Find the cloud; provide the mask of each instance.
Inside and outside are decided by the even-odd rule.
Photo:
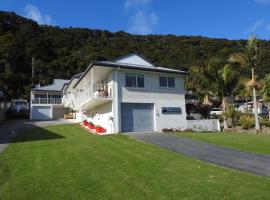
[[[36,6],[28,4],[24,8],[25,17],[29,18],[35,21],[39,24],[48,25],[52,25],[52,17],[50,15],[46,14],[42,15],[40,11]]]
[[[142,11],[138,11],[135,15],[130,18],[130,25],[128,29],[128,32],[142,35],[151,34],[153,30],[153,26],[154,28],[158,23],[158,17],[154,12],[150,13],[147,13]]]
[[[270,0],[255,0],[253,1],[259,4],[270,4]]]
[[[265,24],[263,19],[260,19],[258,20],[247,29],[244,33],[245,34],[253,34],[259,29],[263,27],[264,27]]]
[[[158,16],[151,8],[151,4],[154,0],[126,0],[124,7],[125,9],[126,14],[130,16],[128,22],[129,26],[127,29],[128,32],[135,34],[139,34],[143,35],[150,34],[152,33],[154,28],[158,25]]]

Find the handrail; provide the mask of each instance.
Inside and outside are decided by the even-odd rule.
[[[62,104],[62,98],[34,98],[33,100],[32,98],[32,103],[35,104]]]
[[[112,85],[110,84],[95,84],[86,89],[81,92],[77,93],[76,97],[74,99],[74,106],[76,107],[78,106],[89,99],[93,98],[108,99],[113,97],[113,92]]]

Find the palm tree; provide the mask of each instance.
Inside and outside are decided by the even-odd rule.
[[[232,55],[231,54],[230,61],[237,63],[239,63],[242,67],[247,68],[251,70],[251,80],[247,83],[252,87],[253,93],[253,99],[255,122],[255,128],[258,132],[260,129],[260,127],[258,113],[258,109],[256,95],[256,87],[257,85],[255,75],[255,71],[260,61],[260,54],[258,46],[258,40],[256,39],[256,35],[251,35],[245,47],[245,51],[242,53],[236,53]]]
[[[214,80],[212,81],[213,92],[218,98],[222,103],[223,113],[226,113],[229,107],[229,96],[231,96],[237,85],[238,81],[238,79],[236,75],[236,72],[232,70],[232,68],[230,65],[226,64],[222,69],[218,70],[212,70],[212,76]],[[227,119],[226,115],[224,115],[224,128],[225,130],[228,129]]]
[[[210,61],[205,65],[201,67],[193,68],[189,73],[186,80],[186,87],[201,94],[204,99],[209,99],[209,95],[217,97],[222,103],[223,111],[226,112],[228,108],[228,98],[232,93],[237,84],[238,80],[235,73],[229,65],[225,65],[221,70],[218,71],[216,61]],[[227,119],[224,116],[224,129],[228,129]]]
[[[266,102],[268,102],[268,117],[270,122],[270,74],[266,74],[263,80],[263,81],[262,85],[263,84],[261,92],[263,97],[263,100]]]

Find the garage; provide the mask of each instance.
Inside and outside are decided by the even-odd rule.
[[[143,103],[122,103],[121,106],[121,120],[122,132],[137,132],[150,131],[154,131],[154,106],[153,104]]]
[[[34,120],[49,120],[53,117],[51,117],[52,113],[52,109],[51,106],[33,106],[31,109],[31,119]]]

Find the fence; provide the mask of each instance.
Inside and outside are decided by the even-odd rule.
[[[207,119],[205,120],[187,120],[187,128],[191,130],[198,131],[221,131],[220,124],[219,120],[217,119]]]
[[[10,102],[0,102],[0,122],[4,121],[6,119],[6,115],[11,105]]]

